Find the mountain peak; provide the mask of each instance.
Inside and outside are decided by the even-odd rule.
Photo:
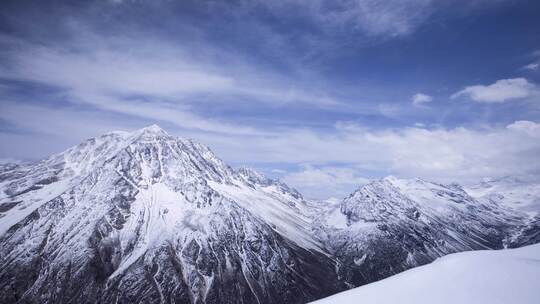
[[[382,181],[386,181],[391,183],[395,182],[399,180],[398,178],[392,175],[388,175],[390,176],[387,176],[383,178],[382,177]]]
[[[266,180],[267,178],[260,172],[252,168],[248,167],[241,167],[237,169],[237,171],[238,173],[248,178],[252,178],[258,180]]]
[[[145,133],[162,133],[167,134],[167,132],[161,128],[161,127],[156,124],[152,124],[152,125],[145,127],[139,130],[138,132]]]
[[[382,178],[379,182],[387,183],[395,187],[415,187],[424,185],[429,187],[429,185],[435,186],[439,184],[418,178],[398,178],[392,175]],[[415,186],[412,185],[417,185]]]
[[[211,303],[227,302],[302,303],[334,292],[339,281],[333,263],[317,238],[311,234],[311,217],[300,195],[280,184],[257,184],[235,172],[205,146],[194,141],[171,136],[157,126],[153,125],[130,133],[118,133],[92,138],[60,154],[41,162],[7,172],[1,170],[0,199],[0,276],[7,280],[0,280],[0,303],[15,302],[22,299],[11,295],[30,294],[30,303],[38,290],[46,290],[53,298],[58,294],[67,294],[72,302],[108,302],[117,301],[145,302],[167,301],[156,296],[165,295],[178,302]],[[54,273],[69,279],[75,285],[62,285],[59,289],[48,279],[44,268],[34,267],[33,257],[22,255],[28,249],[37,251],[36,259],[46,259]],[[293,298],[289,294],[277,292],[276,286],[304,291]],[[12,288],[3,282],[18,282],[18,273],[32,274],[23,278],[24,282]],[[247,176],[263,178],[247,168],[244,172]],[[8,262],[21,268],[7,269]]]
[[[169,137],[169,134],[164,130],[162,128],[155,124],[145,127],[136,131],[132,133],[135,137],[139,137],[144,139],[148,139],[160,137]]]

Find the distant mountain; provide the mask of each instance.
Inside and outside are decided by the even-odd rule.
[[[540,286],[540,245],[532,245],[518,249],[493,251],[479,251],[453,254],[437,260],[431,264],[413,269],[392,277],[354,289],[312,303],[315,304],[349,304],[364,303],[393,304],[397,303],[406,304],[453,304],[457,303],[468,304],[533,304],[538,303],[538,286]]]
[[[342,201],[315,202],[305,200],[299,192],[280,181],[271,179],[249,168],[232,169],[211,152],[209,148],[194,141],[171,136],[156,125],[133,132],[112,132],[86,141],[61,153],[35,163],[0,164],[0,303],[304,303],[350,288],[378,280],[416,266],[426,264],[443,255],[459,251],[520,246],[538,242],[539,222],[527,212],[498,200],[472,197],[459,185],[443,185],[420,180],[401,180],[390,177],[363,186]]]
[[[540,182],[537,178],[528,176],[505,176],[507,177],[486,179],[479,183],[465,187],[466,191],[472,196],[479,199],[496,201],[497,203],[526,212],[532,215],[537,215],[540,211]]]
[[[342,201],[340,205],[320,217],[316,222],[315,232],[331,253],[340,263],[339,276],[351,286],[357,286],[384,278],[410,268],[428,263],[446,254],[470,250],[504,248],[523,228],[527,218],[525,214],[490,201],[484,202],[475,199],[457,184],[446,185],[429,182],[418,179],[404,180],[389,177],[372,182],[360,188]]]
[[[502,178],[486,179],[479,183],[466,187],[466,191],[479,200],[486,203],[494,203],[523,212],[527,214],[522,227],[511,239],[508,246],[514,248],[529,244],[540,242],[540,182],[536,177],[526,176],[507,176]]]

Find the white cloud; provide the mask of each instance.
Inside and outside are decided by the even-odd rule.
[[[524,78],[516,78],[512,79],[505,79],[499,80],[490,85],[477,85],[469,86],[451,96],[452,99],[464,96],[468,97],[471,99],[478,102],[493,103],[500,103],[512,100],[525,98],[531,96],[536,91],[536,86]]]
[[[412,101],[413,105],[417,106],[421,106],[421,105],[432,101],[433,100],[432,96],[427,95],[422,93],[418,93],[414,95],[413,94]]]
[[[536,50],[531,53],[531,56],[534,60],[530,63],[522,67],[523,70],[536,71],[540,71],[540,50]]]
[[[540,70],[540,63],[538,62],[534,62],[532,63],[531,63],[523,67],[523,69],[534,71],[536,71]]]
[[[0,120],[13,127],[14,131],[0,130],[0,144],[1,142],[0,157],[16,157],[20,159],[36,159],[58,153],[89,138],[114,130],[127,130],[143,126],[115,119],[109,115],[97,112],[81,111],[71,108],[58,108],[42,106],[34,106],[3,101],[0,113]]]
[[[76,45],[77,51],[40,47],[29,45],[15,54],[11,54],[14,67],[0,70],[0,75],[6,77],[39,82],[72,90],[70,91],[122,97],[138,95],[180,100],[200,94],[229,95],[244,95],[261,102],[271,102],[277,100],[281,102],[299,102],[314,105],[335,105],[339,103],[323,94],[314,95],[296,86],[282,85],[278,76],[268,74],[263,71],[255,71],[255,67],[247,66],[240,67],[241,63],[236,62],[234,66],[221,67],[200,58],[195,58],[181,48],[158,41],[150,41],[146,42],[125,40],[119,46],[115,44],[111,45],[105,40],[97,39],[89,49]]]
[[[236,134],[257,133],[251,127],[210,119],[194,113],[199,101],[212,102],[234,102],[239,100],[277,105],[296,103],[325,108],[341,104],[324,92],[297,84],[285,76],[261,69],[247,62],[240,56],[215,49],[207,45],[173,44],[167,41],[142,38],[135,39],[123,36],[106,37],[98,35],[75,25],[72,30],[77,38],[71,41],[50,46],[33,44],[8,36],[0,36],[0,42],[7,47],[0,51],[0,55],[10,59],[0,66],[0,76],[7,79],[29,81],[64,89],[63,97],[72,103],[83,103],[101,109],[174,124],[180,127],[205,131]],[[226,65],[213,61],[216,56],[226,61]]]
[[[343,197],[350,193],[360,186],[369,182],[369,180],[359,176],[357,171],[351,168],[327,167],[318,168],[311,165],[305,165],[303,170],[287,174],[281,179],[285,182],[292,185],[307,197],[316,198],[327,198],[332,196]]]
[[[540,153],[540,122],[520,120],[501,128],[489,128],[477,129],[465,128],[443,129],[415,128],[387,129],[375,131],[350,123],[338,123],[332,131],[323,133],[301,128],[290,128],[277,131],[254,129],[252,133],[236,133],[220,134],[191,130],[176,129],[164,126],[172,134],[192,138],[211,147],[219,157],[230,163],[264,164],[267,168],[277,163],[282,167],[300,164],[312,164],[297,172],[284,173],[285,181],[310,196],[323,198],[345,194],[369,178],[391,174],[406,178],[417,177],[430,180],[467,182],[479,180],[485,177],[495,177],[509,175],[540,174],[540,163],[537,158]],[[2,146],[0,157],[8,157],[16,154],[18,158],[40,157],[57,152],[88,137],[116,129],[132,130],[142,126],[141,120],[134,124],[95,112],[12,104],[0,111],[0,118],[15,126],[33,132],[28,134],[0,133],[0,142],[11,144]],[[42,136],[43,132],[50,136]]]
[[[507,128],[472,129],[466,128],[444,129],[431,129],[409,128],[371,131],[361,127],[355,128],[350,124],[344,129],[337,129],[333,134],[318,134],[308,130],[288,130],[276,136],[254,137],[249,139],[250,145],[234,144],[235,140],[226,140],[215,141],[211,138],[203,139],[208,143],[212,142],[217,151],[227,159],[232,159],[255,163],[307,163],[317,165],[339,163],[358,171],[357,176],[366,176],[365,172],[377,172],[382,175],[393,174],[402,177],[416,177],[446,181],[471,181],[486,177],[540,173],[540,164],[537,160],[540,150],[538,123],[529,121],[512,124]]]
[[[265,133],[264,130],[257,130],[251,127],[234,123],[229,123],[202,117],[191,112],[188,107],[172,103],[167,103],[156,100],[148,101],[132,99],[128,101],[118,98],[100,95],[88,94],[83,92],[81,93],[73,93],[69,94],[71,101],[90,104],[100,109],[104,110],[133,116],[149,120],[169,123],[181,128],[228,134],[242,134],[261,135]]]
[[[521,120],[522,121],[517,121],[507,126],[507,129],[519,132],[522,132],[526,134],[531,137],[533,137],[540,138],[540,124],[529,121]]]

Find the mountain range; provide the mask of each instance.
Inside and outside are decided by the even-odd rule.
[[[362,186],[340,202],[318,202],[304,198],[299,192],[278,180],[271,179],[249,168],[233,169],[222,161],[207,147],[194,141],[172,136],[155,125],[132,132],[111,132],[84,142],[63,152],[34,163],[2,164],[0,170],[0,303],[305,303],[348,289],[379,280],[411,268],[429,263],[446,254],[472,250],[517,247],[540,242],[540,188],[538,181],[513,178],[486,180],[474,185],[442,184],[416,179],[407,180],[389,177]]]

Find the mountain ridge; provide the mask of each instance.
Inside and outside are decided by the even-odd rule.
[[[520,246],[540,241],[537,223],[526,219],[525,213],[495,201],[471,197],[463,187],[456,184],[445,185],[417,179],[407,180],[389,177],[364,185],[340,202],[324,205],[305,200],[299,192],[278,180],[270,179],[250,168],[233,169],[216,156],[209,148],[192,140],[173,136],[155,125],[132,132],[110,132],[84,142],[38,162],[0,166],[0,283],[0,301],[57,303],[72,302],[122,302],[257,303],[304,303],[349,288],[375,281],[410,268],[428,263],[445,254],[462,251]]]

